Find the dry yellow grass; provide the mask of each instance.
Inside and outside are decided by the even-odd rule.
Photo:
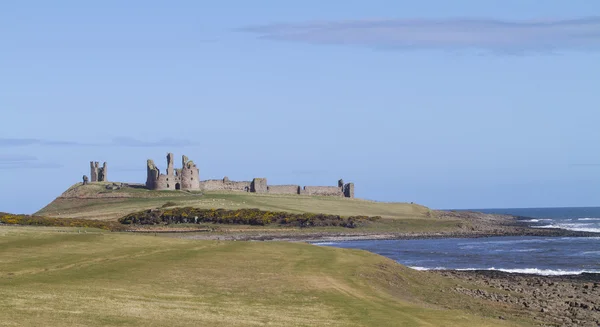
[[[509,308],[493,303],[485,303],[453,292],[454,282],[429,273],[410,270],[386,258],[363,251],[281,242],[236,242],[196,241],[127,234],[95,233],[79,233],[71,229],[16,227],[0,226],[0,326],[414,326],[527,326],[528,322],[516,320]],[[504,321],[497,318],[500,314],[508,318]]]
[[[87,185],[76,184],[47,206],[35,214],[53,217],[104,219],[116,219],[130,212],[159,207],[168,202],[173,202],[178,206],[191,206],[201,208],[222,208],[226,209],[255,208],[274,211],[307,212],[335,214],[347,216],[356,215],[381,216],[387,218],[425,218],[430,217],[430,210],[423,206],[405,203],[388,203],[346,198],[293,195],[282,195],[260,194],[240,192],[207,192],[203,194],[177,191],[150,191],[142,189],[127,188],[115,191],[106,190],[102,183]]]

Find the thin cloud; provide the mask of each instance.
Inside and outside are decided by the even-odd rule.
[[[12,138],[0,138],[0,146],[4,147],[19,146],[37,145],[40,144],[40,140],[34,139],[30,139],[22,138],[24,139]]]
[[[600,17],[555,20],[538,20],[508,21],[489,19],[400,19],[378,20],[351,20],[312,22],[250,26],[238,30],[256,34],[262,39],[299,42],[315,44],[350,45],[402,50],[417,49],[465,50],[476,49],[502,53],[529,52],[550,52],[562,50],[595,51],[600,50]]]
[[[573,164],[571,164],[568,166],[575,167],[600,167],[600,163],[577,163]]]
[[[86,146],[100,146],[135,147],[167,147],[165,146],[180,147],[191,146],[197,144],[194,142],[189,140],[165,138],[154,141],[147,141],[126,137],[113,138],[110,142],[102,143],[91,143],[57,140],[50,140],[26,138],[0,138],[0,147],[13,147],[36,146],[70,147],[73,146],[77,147]]]
[[[147,141],[126,137],[120,137],[112,140],[112,145],[122,146],[129,147],[157,147],[170,146],[177,147],[190,146],[196,144],[190,140],[166,138],[155,141]]]
[[[46,146],[74,146],[91,145],[77,142],[68,141],[52,140],[48,140],[28,138],[0,138],[0,147],[10,147],[29,146],[33,145]]]
[[[37,160],[37,157],[29,155],[22,155],[4,154],[0,154],[0,163],[5,163],[22,162],[33,161]]]
[[[145,172],[146,170],[145,162],[144,161],[144,165],[135,167],[131,166],[111,166],[110,168],[111,172],[115,171],[122,172]]]
[[[40,161],[37,157],[29,155],[20,155],[2,154],[0,157],[0,170],[15,169],[50,169],[59,168],[63,166],[56,163],[52,163]]]

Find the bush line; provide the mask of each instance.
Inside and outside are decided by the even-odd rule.
[[[119,219],[119,223],[131,225],[159,225],[201,223],[256,225],[265,226],[263,225],[275,224],[300,227],[337,226],[351,228],[355,228],[380,219],[380,216],[368,217],[370,216],[357,216],[343,217],[338,215],[305,213],[300,214],[285,212],[277,212],[265,211],[257,209],[240,209],[236,210],[216,209],[203,209],[188,207],[183,208],[163,209],[153,209],[129,214]]]
[[[2,213],[0,211],[0,223],[14,225],[37,226],[68,227],[96,228],[113,231],[118,231],[125,230],[125,226],[114,221],[103,221],[87,219],[67,218],[53,218],[38,216]]]

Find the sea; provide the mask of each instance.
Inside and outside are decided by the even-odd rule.
[[[583,273],[600,273],[600,207],[572,207],[570,208],[528,208],[506,209],[474,209],[468,211],[474,211],[518,216],[518,220],[534,228],[559,228],[575,231],[598,232],[598,237],[496,237],[474,238],[420,239],[410,240],[370,240],[314,243],[320,245],[367,250],[393,259],[402,264],[417,270],[496,270],[508,272],[544,275],[575,275]]]

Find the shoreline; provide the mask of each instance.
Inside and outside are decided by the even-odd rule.
[[[438,231],[421,231],[381,230],[365,230],[361,228],[334,231],[320,230],[311,230],[312,227],[295,229],[280,228],[276,230],[264,229],[250,229],[244,230],[234,229],[230,226],[207,233],[185,233],[185,229],[173,229],[170,236],[194,239],[248,241],[280,241],[313,243],[318,242],[338,242],[364,240],[385,240],[451,238],[474,238],[520,236],[545,237],[600,237],[600,233],[568,230],[557,228],[536,228],[531,226],[525,221],[528,217],[472,212],[440,211],[436,210],[432,212],[440,221],[449,220],[457,220],[461,222],[457,228]],[[169,228],[162,230],[168,236]]]
[[[476,238],[521,236],[542,237],[600,237],[600,233],[573,231],[562,229],[553,229],[520,228],[512,230],[484,231],[462,231],[440,232],[407,233],[391,232],[357,232],[353,233],[333,232],[308,232],[304,233],[284,232],[272,232],[264,231],[254,232],[250,231],[238,232],[224,232],[220,233],[200,232],[192,231],[188,233],[180,231],[162,231],[161,234],[174,234],[168,236],[183,238],[202,240],[257,241],[280,241],[314,243],[319,242],[332,242],[390,240],[429,239],[452,238]],[[139,233],[151,233],[146,230]],[[138,233],[138,231],[132,231],[132,233]]]
[[[493,302],[506,304],[517,308],[525,314],[533,315],[537,320],[552,324],[563,326],[600,326],[600,273],[584,273],[576,275],[565,275],[545,276],[541,275],[487,270],[460,271],[452,270],[430,270],[426,272],[469,283],[476,288],[466,288],[456,284],[453,291]]]

